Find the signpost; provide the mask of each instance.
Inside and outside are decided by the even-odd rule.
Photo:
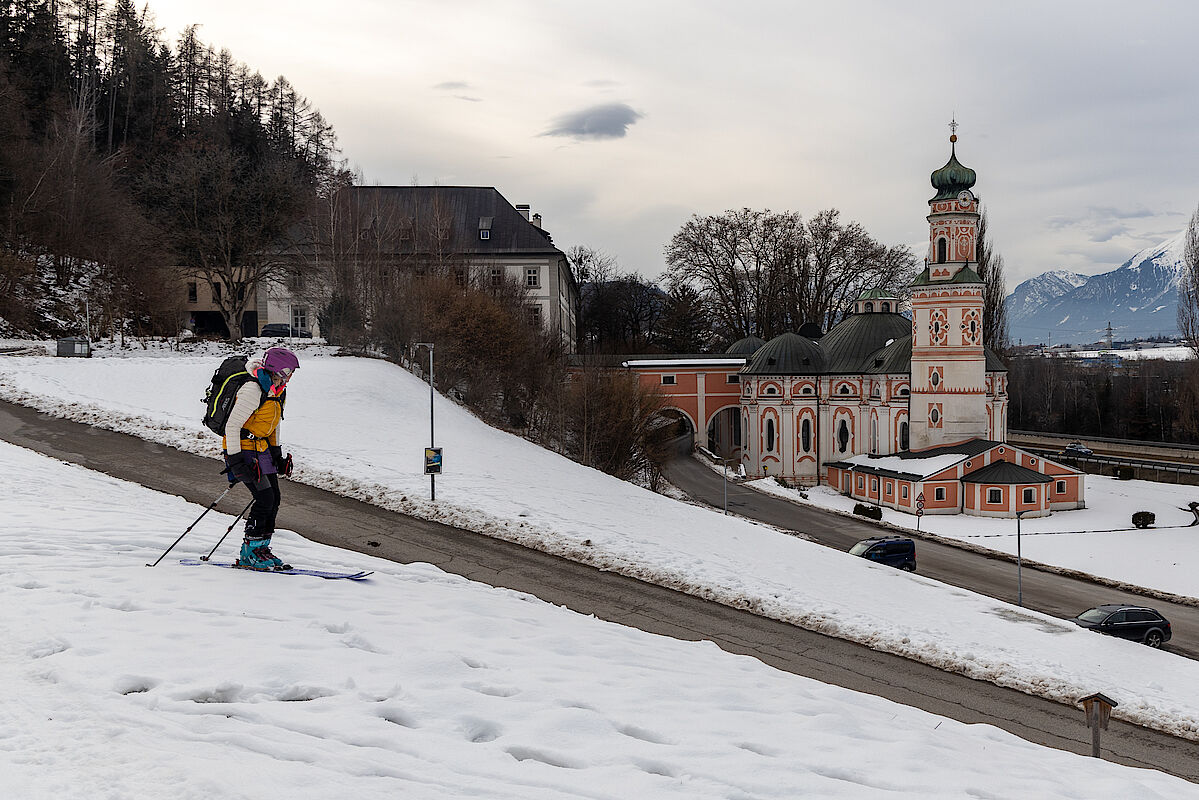
[[[433,475],[441,474],[442,468],[442,448],[436,447],[432,447],[424,449],[425,463],[424,474]]]
[[[922,492],[917,496],[916,501],[917,531],[918,533],[920,530],[920,522],[924,512],[924,496]]]
[[[435,394],[433,369],[434,365],[434,343],[415,343],[414,348],[424,347],[428,348],[429,358],[430,410],[430,446],[425,451],[425,473],[430,475],[431,500],[435,502],[435,476],[441,472],[441,449],[435,447],[434,423],[434,398]],[[435,452],[436,460],[436,470],[430,469],[430,451]]]
[[[1084,708],[1087,719],[1087,724],[1092,732],[1092,757],[1100,758],[1100,729],[1107,730],[1112,708],[1119,704],[1101,693],[1095,693],[1080,700]]]

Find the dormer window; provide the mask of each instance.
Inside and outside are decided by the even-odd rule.
[[[479,217],[479,240],[489,240],[491,227],[492,227],[493,217]]]
[[[484,229],[479,230],[479,236],[480,240],[489,240],[490,234],[490,230]]]

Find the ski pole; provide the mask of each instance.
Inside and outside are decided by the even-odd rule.
[[[191,524],[175,541],[154,562],[145,565],[149,567],[155,567],[195,526],[210,511],[226,496],[233,487],[234,484],[230,484],[220,496],[209,505],[196,521]]]
[[[228,527],[225,533],[218,542],[207,555],[201,556],[201,561],[208,561],[224,541],[232,530],[247,512],[254,501],[252,498],[250,502]]]

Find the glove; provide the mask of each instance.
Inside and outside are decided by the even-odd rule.
[[[231,482],[241,482],[251,485],[257,483],[260,477],[257,460],[244,452],[231,455],[226,454],[225,459],[227,469],[226,470]]]
[[[286,477],[291,477],[293,464],[291,454],[284,455],[281,446],[269,446],[269,452],[273,463],[277,473]]]

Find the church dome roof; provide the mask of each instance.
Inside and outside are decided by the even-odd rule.
[[[951,143],[951,156],[947,164],[931,173],[931,184],[938,192],[932,201],[954,198],[960,191],[973,187],[977,178],[974,170],[963,165],[956,159],[955,145]],[[951,142],[956,140],[956,136],[952,136]]]
[[[770,375],[809,375],[820,374],[823,370],[824,360],[820,345],[807,338],[794,333],[784,333],[772,339],[757,350],[741,370],[745,374]]]
[[[766,343],[762,338],[750,335],[731,344],[724,353],[732,355],[751,355],[758,349]]]
[[[912,335],[912,321],[906,317],[895,313],[883,312],[851,315],[838,324],[822,338],[821,343],[825,353],[826,372],[830,374],[859,374],[865,372],[870,363],[869,356],[892,340]]]

